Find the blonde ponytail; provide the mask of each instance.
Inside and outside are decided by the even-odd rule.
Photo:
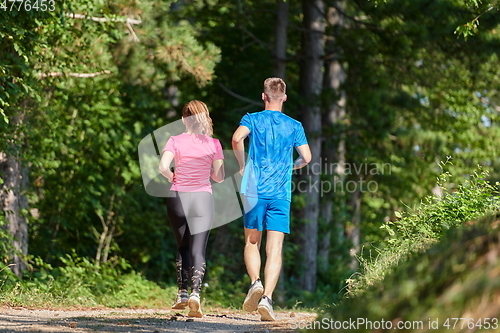
[[[191,129],[196,130],[201,130],[203,134],[211,137],[213,134],[213,125],[212,120],[210,117],[208,108],[205,103],[197,100],[193,100],[185,105],[182,111],[182,115],[186,121],[186,126]]]

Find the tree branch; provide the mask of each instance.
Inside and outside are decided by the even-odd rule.
[[[245,106],[240,108],[232,109],[233,112],[244,112],[256,106],[252,105],[254,104],[249,104]]]
[[[371,26],[371,27],[380,28],[377,24],[365,21],[370,18],[370,16],[364,15],[352,16],[347,14],[347,12],[336,3],[338,1],[328,1],[327,5],[336,9],[342,16],[358,25]],[[364,10],[358,5],[360,4],[357,4],[358,8],[362,10]]]
[[[137,20],[123,17],[111,18],[95,17],[83,15],[84,14],[67,13],[66,16],[71,18],[80,19],[88,19],[92,20],[96,22],[123,22],[129,24],[141,24],[142,22],[141,20]]]
[[[233,92],[223,85],[224,84],[219,83],[219,85],[225,92],[234,97],[238,99],[257,106],[262,107],[262,102],[258,102],[251,99],[249,99]]]
[[[238,25],[238,28],[241,30],[246,34],[253,40],[257,43],[263,46],[267,49],[271,51],[273,51],[272,47],[263,41],[257,38],[254,34],[249,31],[244,27],[242,25]]]
[[[69,76],[75,77],[86,78],[94,77],[105,74],[111,74],[111,70],[104,70],[104,71],[92,73],[66,73],[58,72],[42,73],[38,73],[37,75],[39,79],[45,78],[48,77]]]
[[[481,103],[485,104],[493,108],[498,112],[500,112],[500,107],[499,105],[495,105],[491,103],[490,99],[483,97],[480,98]]]
[[[128,29],[132,36],[132,38],[135,42],[139,42],[140,41],[132,27],[131,23],[127,22],[126,25]]]

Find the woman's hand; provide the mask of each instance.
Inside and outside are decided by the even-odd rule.
[[[170,172],[169,171],[168,175],[165,175],[165,176],[170,183],[173,183],[174,181],[174,177],[175,177],[174,173]]]
[[[214,181],[218,183],[222,183],[224,181],[225,175],[223,160],[222,159],[218,159],[218,160],[213,161],[212,165],[211,176]]]
[[[159,170],[162,175],[167,178],[167,180],[171,183],[173,183],[174,178],[174,174],[170,169],[170,165],[174,157],[173,153],[169,151],[165,151],[165,152],[161,158],[159,166]]]

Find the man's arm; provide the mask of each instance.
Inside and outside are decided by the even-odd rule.
[[[250,133],[250,129],[245,126],[239,126],[237,130],[234,133],[232,139],[232,147],[240,168],[240,174],[243,175],[243,173],[245,166],[244,138],[245,139]]]
[[[312,155],[308,144],[304,144],[306,145],[297,146],[296,149],[299,155],[299,157],[295,160],[293,165],[293,169],[299,169],[307,165],[311,161],[312,157]]]
[[[171,181],[172,183],[174,174],[173,173],[170,169],[170,165],[174,157],[173,153],[169,151],[165,151],[161,158],[159,166],[159,170],[161,174],[167,178],[170,183]]]

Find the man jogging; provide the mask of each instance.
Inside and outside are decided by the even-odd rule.
[[[290,233],[290,213],[292,169],[302,168],[311,161],[311,153],[301,123],[282,113],[282,107],[287,98],[285,82],[279,78],[267,78],[264,83],[262,97],[265,107],[264,111],[245,115],[241,120],[240,125],[233,135],[232,146],[240,167],[240,172],[243,176],[241,187],[245,209],[244,222],[245,241],[244,260],[252,284],[243,304],[244,311],[253,311],[258,310],[261,315],[261,320],[268,321],[276,320],[273,310],[272,295],[277,284],[282,264],[282,250],[284,235]],[[260,247],[263,230],[267,230],[266,251],[266,261],[264,273],[264,287],[260,279]],[[249,136],[249,148],[248,161],[245,161],[244,148],[244,139]],[[300,156],[293,162],[294,147]]]

